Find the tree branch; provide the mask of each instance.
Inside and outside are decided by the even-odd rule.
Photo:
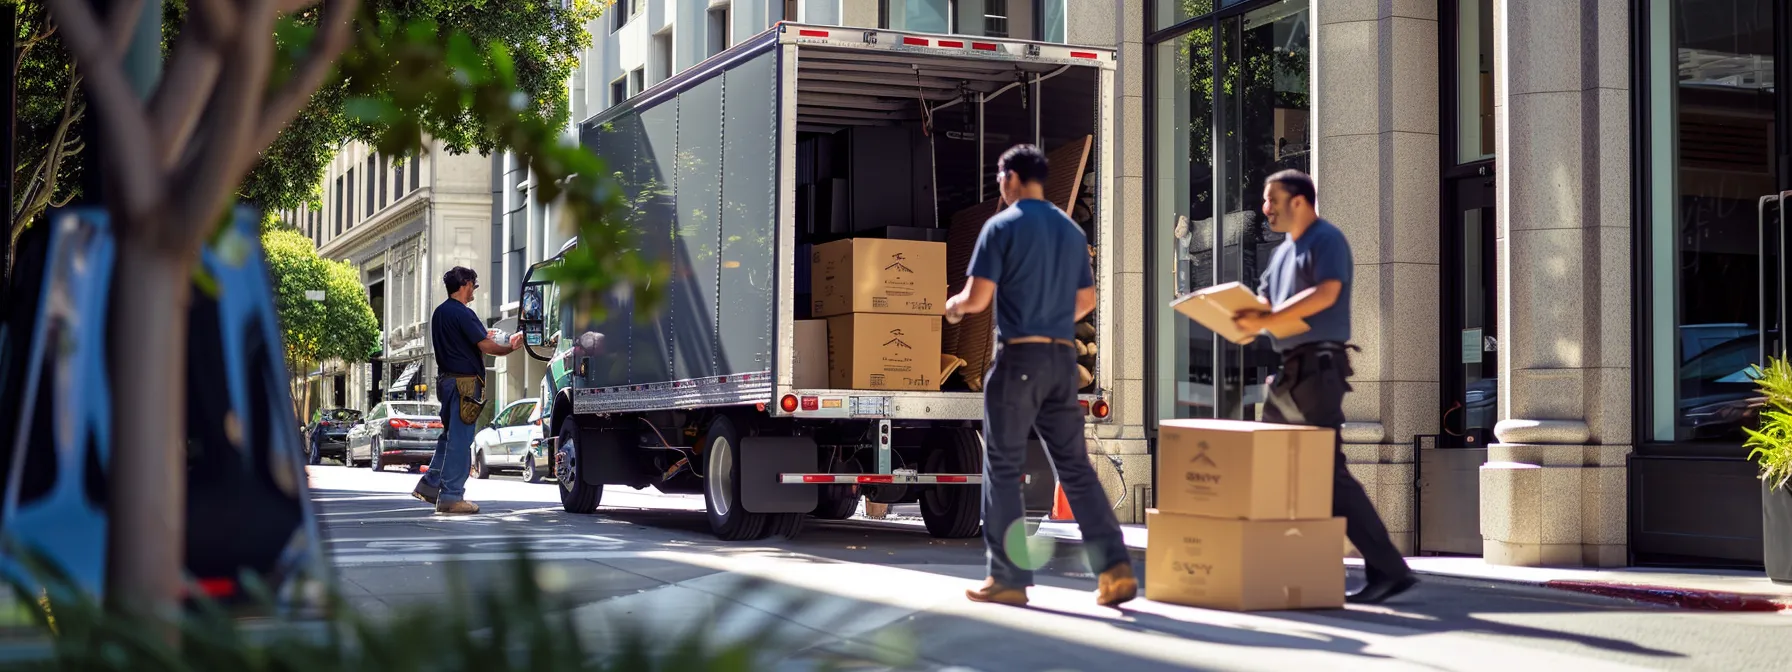
[[[258,150],[271,146],[279,133],[303,107],[320,87],[333,68],[334,63],[349,41],[353,20],[359,7],[359,0],[327,0],[317,31],[304,62],[300,65],[296,74],[282,86],[262,111],[259,127],[255,134],[255,145]],[[283,0],[289,4],[298,0]]]
[[[236,9],[228,0],[198,0],[191,5],[198,20],[199,25],[204,28],[209,35],[220,36],[230,35],[237,22],[241,18]]]
[[[154,136],[150,123],[123,72],[118,49],[108,44],[109,34],[102,26],[87,0],[53,0],[51,7],[65,43],[85,72],[84,87],[98,106],[99,120],[105,132],[102,165],[111,165],[117,188],[112,191],[127,218],[140,215],[153,207],[164,174],[153,161]]]
[[[278,13],[282,15],[295,13],[318,4],[320,0],[281,0],[277,8]]]
[[[183,31],[171,59],[171,68],[163,77],[150,102],[151,117],[156,129],[160,150],[156,158],[157,164],[165,169],[172,169],[181,156],[199,122],[202,112],[216,85],[223,61],[219,48],[212,40],[212,36],[227,34],[213,31],[203,20]]]
[[[106,19],[111,42],[121,55],[128,48],[143,11],[143,0],[112,0],[115,4],[115,8]]]
[[[208,132],[203,146],[187,153],[181,170],[176,173],[188,188],[181,195],[172,229],[173,234],[181,243],[195,242],[213,227],[219,208],[238,183],[264,145],[250,145],[255,135],[256,113],[266,86],[273,58],[273,41],[266,38],[274,30],[273,0],[251,0],[243,11],[243,23],[237,32],[229,56],[232,66],[214,89],[207,111]]]

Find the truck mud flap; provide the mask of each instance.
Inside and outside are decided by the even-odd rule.
[[[584,483],[595,486],[612,485],[622,485],[637,487],[646,485],[645,480],[638,471],[636,463],[625,447],[631,445],[625,442],[633,438],[620,431],[611,429],[581,429],[579,440],[576,446],[579,451],[577,461],[582,467],[578,469],[580,478]]]
[[[779,474],[787,472],[815,472],[819,464],[819,451],[814,439],[805,437],[749,437],[741,439],[740,489],[742,506],[748,511],[756,513],[808,513],[816,508],[820,486],[805,484],[780,484]]]

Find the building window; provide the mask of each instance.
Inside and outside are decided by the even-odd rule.
[[[379,172],[376,167],[377,159],[374,155],[368,156],[365,172],[366,184],[367,217],[372,217],[377,210],[376,193],[376,184],[378,180]]]
[[[1790,37],[1776,28],[1775,3],[1767,0],[1642,0],[1637,11],[1648,11],[1644,71],[1648,96],[1640,127],[1647,143],[1646,214],[1642,305],[1647,345],[1637,371],[1645,372],[1644,441],[1739,443],[1758,420],[1751,366],[1785,352],[1787,217],[1780,192],[1792,186],[1792,175],[1784,174],[1783,158],[1792,154],[1792,140],[1777,132],[1791,111],[1774,87],[1775,51]]]
[[[1158,268],[1151,305],[1162,306],[1191,291],[1226,282],[1240,282],[1254,289],[1271,254],[1285,237],[1269,230],[1260,209],[1265,177],[1284,168],[1310,170],[1309,1],[1286,0],[1254,10],[1194,22],[1183,32],[1150,46],[1156,76],[1148,83],[1151,114],[1148,143],[1157,149],[1153,163],[1154,199],[1147,241]],[[1264,379],[1280,363],[1267,342],[1238,347],[1189,320],[1169,313],[1157,319],[1155,380],[1158,418],[1215,417],[1255,420],[1264,397]]]
[[[883,28],[903,31],[937,33],[950,33],[952,27],[950,19],[953,9],[949,0],[883,0],[880,4],[880,18]]]
[[[674,62],[673,57],[673,32],[669,30],[653,37],[653,77],[652,81],[656,84],[669,78],[673,75]]]
[[[1494,154],[1493,90],[1494,83],[1493,0],[1451,0],[1457,3],[1456,98],[1457,124],[1457,163],[1466,163],[1492,158]]]
[[[730,34],[730,13],[728,4],[717,8],[710,9],[707,13],[707,28],[706,32],[707,44],[706,56],[714,56],[727,49],[731,45]]]
[[[613,106],[622,102],[628,98],[628,84],[626,76],[613,81],[610,86],[610,98],[609,105]]]
[[[983,17],[983,35],[991,37],[1009,37],[1007,0],[984,0]]]
[[[369,169],[370,175],[374,174],[378,174],[379,207],[383,208],[389,205],[388,190],[391,179],[391,175],[370,165]]]
[[[421,185],[421,151],[413,154],[408,162],[410,171],[410,180],[409,191],[414,192],[420,189]]]
[[[1041,41],[1061,44],[1067,42],[1067,23],[1066,0],[1039,0],[1038,14],[1039,18],[1038,34]]]
[[[333,235],[339,235],[343,232],[344,224],[343,177],[339,176],[335,182],[332,194],[332,200],[334,204],[333,227]]]
[[[645,87],[645,72],[643,68],[637,68],[629,74],[629,87],[628,96],[632,97],[641,93]]]
[[[345,203],[347,211],[347,225],[350,229],[358,220],[355,214],[355,188],[356,186],[354,168],[350,168],[347,173],[345,183]]]

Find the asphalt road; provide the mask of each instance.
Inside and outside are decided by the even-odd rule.
[[[780,635],[768,644],[772,669],[810,669],[820,660],[863,660],[855,669],[888,669],[868,652],[909,654],[913,659],[897,669],[1134,671],[1155,670],[1420,669],[1430,670],[1603,669],[1786,669],[1792,647],[1792,615],[1693,612],[1538,588],[1433,579],[1387,605],[1326,611],[1234,613],[1139,601],[1118,612],[1093,605],[1093,583],[1074,548],[1064,546],[1043,572],[1028,609],[970,604],[961,593],[985,575],[979,540],[938,540],[911,526],[868,521],[812,522],[798,539],[725,544],[708,535],[701,498],[611,487],[595,516],[564,513],[552,483],[528,484],[506,474],[469,482],[469,498],[485,507],[476,517],[442,518],[406,495],[418,476],[326,466],[309,469],[340,588],[357,607],[371,614],[444,600],[451,574],[477,587],[501,586],[504,562],[519,542],[544,564],[540,576],[576,606],[582,634],[599,643],[618,618],[669,630],[703,622],[723,635],[771,622]],[[802,598],[808,610],[793,611],[782,598]]]

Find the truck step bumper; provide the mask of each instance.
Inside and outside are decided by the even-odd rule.
[[[980,485],[984,482],[982,474],[931,474],[909,473],[879,474],[789,473],[779,473],[779,483],[787,484],[854,485],[911,484],[936,485]],[[1032,475],[1025,475],[1024,481],[1031,483]]]

